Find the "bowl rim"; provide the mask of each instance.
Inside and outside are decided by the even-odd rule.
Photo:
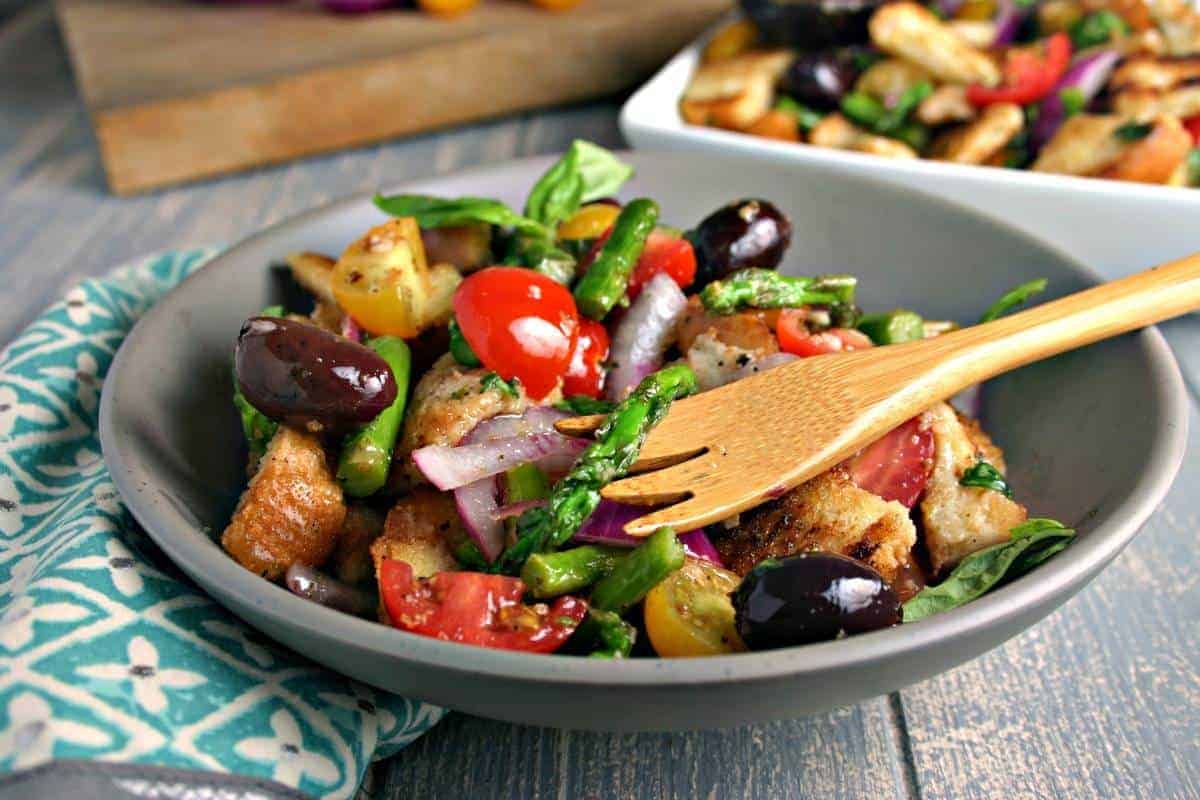
[[[1010,622],[1028,611],[1076,590],[1129,543],[1170,488],[1185,453],[1188,421],[1187,391],[1177,363],[1163,335],[1153,326],[1138,333],[1164,420],[1152,434],[1146,468],[1123,503],[1113,507],[1102,522],[1070,547],[1071,558],[1052,559],[1037,570],[959,608],[917,622],[850,638],[767,651],[685,659],[628,659],[618,664],[573,656],[528,654],[476,647],[424,637],[319,606],[246,570],[225,554],[201,526],[187,523],[176,511],[139,488],[149,476],[132,468],[124,445],[114,432],[116,384],[133,348],[186,294],[188,285],[206,275],[236,267],[240,252],[289,229],[302,228],[370,201],[373,192],[360,192],[313,208],[267,226],[226,249],[160,299],[136,324],[120,347],[105,378],[99,412],[100,439],[105,463],[129,512],[174,563],[195,579],[201,574],[275,626],[353,642],[355,646],[391,658],[466,675],[521,682],[601,687],[689,686],[800,677],[833,669],[853,669],[909,655],[933,645],[952,646],[956,639]],[[841,175],[837,179],[857,182],[882,192],[922,196],[922,200],[954,210],[1054,253],[1085,282],[1101,282],[1101,276],[1060,249],[987,214],[926,192],[860,175]],[[413,188],[451,179],[462,180],[544,169],[556,156],[540,156],[404,181],[388,189]],[[712,159],[711,155],[641,151],[621,153],[629,161]],[[270,635],[266,625],[251,625]]]
[[[678,102],[686,86],[686,80],[699,62],[702,49],[721,28],[745,17],[738,11],[730,11],[681,50],[630,95],[620,109],[618,124],[623,135],[630,140],[649,134],[686,144],[703,143],[756,158],[780,158],[799,162],[862,168],[874,168],[914,179],[963,178],[1014,187],[1028,187],[1028,191],[1047,189],[1119,196],[1152,202],[1162,200],[1200,203],[1200,189],[1123,181],[944,162],[921,158],[900,159],[871,154],[816,147],[802,142],[786,142],[741,132],[691,124],[684,121],[678,111]],[[670,106],[664,110],[658,95],[664,93],[673,97]]]

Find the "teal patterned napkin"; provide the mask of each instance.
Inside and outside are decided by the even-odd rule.
[[[166,561],[125,511],[102,461],[96,429],[99,391],[116,349],[138,318],[160,297],[214,254],[213,249],[163,253],[73,289],[0,353],[0,772],[22,770],[53,759],[89,759],[214,771],[271,779],[323,798],[351,798],[369,762],[397,751],[436,723],[444,712],[439,708],[374,691],[314,665],[259,636],[203,594]]]

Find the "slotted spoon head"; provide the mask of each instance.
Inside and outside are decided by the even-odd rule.
[[[928,348],[920,343],[802,359],[672,404],[667,417],[650,433],[630,473],[636,473],[602,488],[602,497],[621,503],[663,507],[628,523],[626,532],[642,537],[667,524],[682,532],[720,521],[774,497],[825,471],[920,410],[911,407],[928,400],[928,391],[913,391],[914,379],[923,376],[929,359],[921,356]],[[564,420],[557,425],[561,432],[573,435],[590,433],[604,417],[586,417]]]

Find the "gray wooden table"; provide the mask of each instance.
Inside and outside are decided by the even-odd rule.
[[[602,735],[520,727],[456,714],[376,772],[366,791],[371,797],[725,798],[729,797],[1122,798],[1200,798],[1200,519],[1200,422],[1193,411],[1191,450],[1173,492],[1136,541],[1098,580],[1054,616],[988,655],[910,689],[820,716],[723,732],[640,735]],[[561,149],[576,136],[619,146],[615,101],[528,115],[130,199],[109,196],[85,113],[78,100],[50,12],[36,7],[0,20],[0,288],[0,344],[12,338],[38,311],[76,282],[152,250],[233,241],[250,231],[333,197],[393,181]],[[1200,319],[1192,316],[1164,327],[1195,389],[1200,379]]]

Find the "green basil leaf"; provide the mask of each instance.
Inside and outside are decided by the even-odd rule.
[[[610,151],[588,142],[576,140],[560,160],[553,165],[536,183],[530,193],[525,206],[524,215],[552,229],[573,215],[582,204],[614,194],[633,173],[633,168],[622,162]]]
[[[1046,279],[1042,278],[1024,283],[1010,290],[1003,295],[984,312],[979,321],[980,324],[992,321],[1002,316],[1023,303],[1033,296],[1045,290],[1047,283]]]
[[[555,408],[577,415],[582,416],[597,414],[608,414],[615,408],[615,404],[608,401],[593,398],[583,395],[577,395],[566,398],[555,404]]]
[[[1120,126],[1114,130],[1113,136],[1121,141],[1130,142],[1138,141],[1146,137],[1150,134],[1154,127],[1153,123],[1144,123],[1130,122]]]
[[[1019,577],[1065,548],[1074,537],[1075,532],[1050,519],[1033,518],[1013,528],[1008,541],[1002,542],[969,555],[939,584],[927,587],[903,604],[903,619],[906,624],[964,605],[1004,582]]]
[[[961,486],[986,489],[998,492],[1009,498],[1012,498],[1012,491],[1002,473],[988,462],[981,460],[964,472],[959,482]]]
[[[518,214],[499,201],[494,199],[473,197],[444,198],[422,195],[396,195],[392,196],[375,196],[374,203],[381,211],[396,217],[414,217],[421,228],[435,228],[477,223],[484,223],[540,235],[547,234],[546,228],[538,222]]]

